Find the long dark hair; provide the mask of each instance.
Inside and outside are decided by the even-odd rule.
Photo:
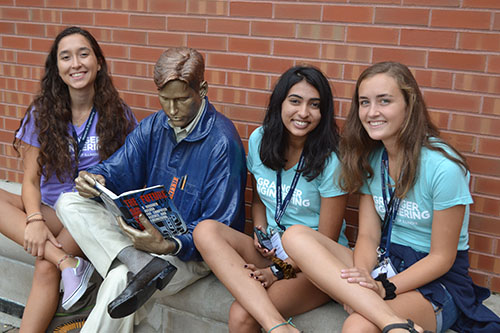
[[[334,119],[334,107],[332,91],[326,78],[320,70],[311,66],[295,66],[283,73],[275,86],[270,98],[263,124],[263,137],[260,146],[260,157],[264,165],[273,170],[280,170],[284,168],[286,163],[285,153],[288,146],[288,135],[283,123],[281,115],[281,106],[292,86],[303,80],[312,85],[318,92],[320,96],[320,106],[321,120],[317,127],[308,134],[303,151],[305,163],[301,171],[309,182],[321,174],[332,152],[336,152],[339,140],[338,128]]]
[[[351,108],[345,124],[340,149],[342,165],[341,174],[341,188],[350,193],[357,191],[362,186],[364,179],[373,177],[373,171],[369,162],[370,154],[378,147],[383,145],[381,141],[371,139],[359,119],[359,86],[366,79],[378,74],[386,74],[393,78],[397,83],[405,100],[407,109],[407,115],[403,124],[397,135],[397,144],[402,154],[401,159],[402,163],[400,172],[402,179],[397,183],[395,194],[402,199],[413,186],[416,180],[421,150],[423,146],[429,149],[440,152],[447,158],[462,166],[465,171],[469,170],[464,157],[450,145],[440,138],[438,129],[431,121],[426,105],[417,82],[411,72],[405,65],[395,62],[382,62],[373,65],[365,70],[358,79],[352,99]],[[436,137],[441,144],[446,145],[458,158],[451,155],[439,145],[436,144]]]
[[[68,124],[72,121],[71,100],[68,88],[59,75],[57,63],[57,54],[59,43],[64,37],[75,34],[79,34],[86,38],[90,44],[100,66],[94,84],[94,98],[93,103],[99,115],[96,130],[99,140],[99,156],[101,160],[106,159],[123,144],[128,133],[133,129],[134,125],[129,108],[120,97],[112,82],[104,55],[95,38],[87,31],[78,27],[69,27],[60,32],[55,39],[45,62],[45,72],[41,82],[41,90],[25,113],[26,123],[33,117],[38,134],[38,140],[40,144],[40,153],[38,157],[39,172],[49,178],[54,172],[60,182],[67,176],[73,176],[76,166],[70,154],[69,143],[75,144],[73,137],[68,132]],[[22,129],[23,119],[19,126],[15,133],[15,137],[21,129],[21,139],[14,137],[13,146],[18,153],[22,137],[27,134]]]

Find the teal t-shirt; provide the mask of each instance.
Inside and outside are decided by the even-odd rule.
[[[288,227],[297,224],[305,225],[316,230],[318,229],[320,212],[321,197],[333,197],[346,194],[338,188],[334,176],[335,170],[340,165],[336,154],[332,153],[325,168],[321,174],[310,182],[301,175],[298,182],[289,204],[280,222],[283,226]],[[276,206],[276,172],[263,164],[260,158],[259,151],[260,143],[262,139],[263,131],[261,126],[250,135],[247,162],[247,167],[254,177],[256,181],[257,191],[261,200],[265,204],[268,227],[278,228],[274,219]],[[282,170],[282,198],[285,198],[294,177],[297,165],[287,170]],[[344,220],[338,243],[347,246],[348,241],[345,235],[345,222]]]
[[[429,253],[430,249],[433,214],[434,210],[443,210],[458,205],[465,205],[465,212],[457,250],[468,250],[469,205],[473,202],[469,189],[469,183],[470,177],[469,173],[465,174],[461,166],[447,158],[441,153],[424,147],[421,152],[420,163],[417,173],[416,183],[401,202],[391,234],[391,242],[407,246],[421,252]],[[376,210],[382,220],[385,213],[383,201],[381,183],[381,163],[383,148],[379,148],[372,154],[370,162],[374,172],[372,179],[367,179],[361,189],[362,193],[372,195]],[[440,144],[445,150],[453,156],[453,152],[444,144]],[[391,184],[394,184],[394,180],[390,179]]]

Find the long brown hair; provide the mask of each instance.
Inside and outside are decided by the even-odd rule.
[[[356,192],[362,186],[365,179],[373,177],[373,171],[369,162],[370,154],[378,147],[383,145],[381,141],[371,139],[359,119],[359,85],[366,79],[378,74],[386,74],[395,79],[405,99],[407,110],[407,116],[397,135],[397,145],[403,155],[400,173],[401,177],[397,184],[395,192],[397,197],[403,198],[413,186],[416,180],[422,147],[437,151],[464,168],[464,173],[469,170],[463,155],[439,137],[439,132],[436,126],[432,123],[422,95],[417,83],[410,70],[405,65],[395,62],[382,62],[373,65],[365,70],[360,76],[357,81],[354,94],[352,98],[351,107],[343,131],[340,147],[340,152],[342,164],[340,182],[341,188],[350,193]],[[454,154],[450,154],[441,147],[446,145]]]
[[[123,144],[127,134],[135,127],[129,108],[120,97],[112,82],[104,55],[95,38],[87,31],[78,27],[69,27],[59,33],[55,39],[45,62],[45,72],[41,82],[41,88],[40,92],[28,108],[24,117],[28,123],[30,117],[34,117],[35,125],[38,132],[38,140],[40,144],[40,153],[38,157],[39,172],[49,178],[55,173],[60,182],[66,177],[74,175],[76,166],[70,154],[69,143],[75,145],[75,141],[68,131],[68,125],[72,120],[71,101],[68,87],[59,76],[57,64],[57,52],[59,43],[64,37],[75,34],[79,34],[85,37],[89,42],[101,68],[98,72],[94,84],[95,92],[93,104],[99,116],[96,131],[99,138],[99,156],[101,160],[106,159]],[[13,144],[15,150],[19,152],[22,137],[27,134],[22,130],[23,119],[15,133]],[[17,140],[16,135],[21,130],[21,138]]]

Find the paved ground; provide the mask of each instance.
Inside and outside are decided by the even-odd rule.
[[[2,333],[7,333],[5,332],[12,333],[18,333],[19,331],[19,329],[10,325],[6,324],[1,324],[0,331]]]

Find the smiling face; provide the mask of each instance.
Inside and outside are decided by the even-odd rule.
[[[283,123],[291,139],[292,137],[306,139],[308,134],[316,128],[321,120],[320,103],[320,96],[315,87],[303,80],[302,80],[291,87],[285,99],[282,103],[281,110],[281,115]]]
[[[372,140],[382,140],[384,144],[387,148],[395,147],[397,142],[397,136],[407,116],[405,99],[395,79],[388,74],[382,73],[367,78],[360,83],[358,92],[359,100],[359,119]]]
[[[202,103],[202,99],[206,93],[206,82],[203,82],[198,93],[184,82],[179,80],[171,80],[163,88],[159,90],[159,100],[163,110],[169,118],[172,125],[182,128],[186,127],[196,116]]]
[[[97,74],[101,67],[98,62],[94,52],[88,40],[82,35],[77,33],[77,34],[68,35],[60,40],[57,51],[57,64],[59,76],[71,91],[89,89],[93,89],[93,85],[96,78]]]

